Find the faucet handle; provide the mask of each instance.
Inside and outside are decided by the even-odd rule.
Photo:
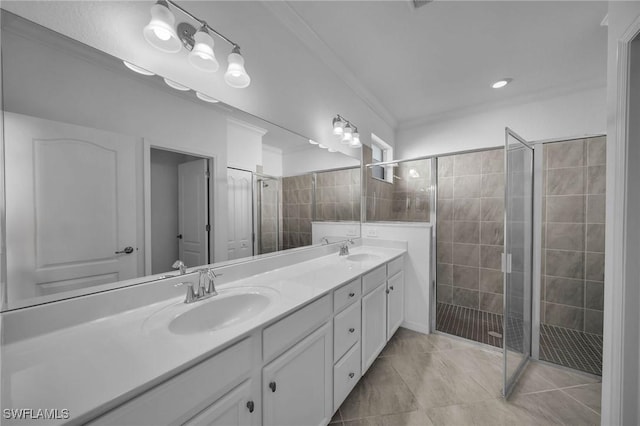
[[[192,282],[181,282],[177,284],[175,284],[175,287],[179,287],[185,285],[187,286],[187,291],[186,296],[184,302],[188,304],[194,302],[198,299],[198,295],[196,293],[194,289],[194,286]]]
[[[209,268],[207,272],[207,275],[209,279],[209,283],[207,289],[206,288],[207,293],[213,296],[217,295],[217,291],[215,289],[215,284],[214,279],[219,276],[224,275],[222,274],[217,274],[212,270],[214,269]]]
[[[178,259],[178,260],[175,261],[172,266],[175,269],[179,269],[180,273],[180,275],[184,275],[186,272],[186,268],[187,268],[183,261],[182,261]]]

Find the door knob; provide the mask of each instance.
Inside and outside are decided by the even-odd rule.
[[[250,413],[253,413],[255,406],[253,401],[248,401],[246,405]]]
[[[269,387],[272,391],[273,392],[277,391],[276,390],[276,383],[277,382],[273,381],[269,383]]]
[[[116,251],[115,254],[130,254],[134,251],[133,247],[129,246],[120,251]]]
[[[178,239],[182,239],[183,237],[183,235],[182,234],[178,234],[177,237]]]
[[[355,328],[349,328],[349,333],[354,333],[355,332]]]

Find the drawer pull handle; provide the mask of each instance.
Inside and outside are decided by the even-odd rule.
[[[355,332],[355,328],[349,328],[349,333],[354,333]]]
[[[269,387],[272,391],[273,392],[277,391],[276,390],[276,383],[277,382],[273,381],[269,383]]]
[[[355,296],[355,293],[353,292],[351,292],[347,295],[351,298]]]
[[[356,375],[352,372],[350,372],[348,376],[350,377],[348,378],[352,378]]]
[[[246,405],[246,406],[251,414],[252,413],[254,412],[254,402],[252,401],[248,401]]]
[[[394,286],[390,286],[390,290],[394,290]]]

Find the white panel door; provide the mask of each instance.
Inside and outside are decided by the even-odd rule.
[[[362,298],[362,374],[364,374],[375,360],[386,344],[387,327],[386,308],[386,282],[383,283]]]
[[[137,270],[135,145],[138,141],[134,137],[16,114],[5,113],[5,149],[7,245],[7,277],[12,298],[23,298],[56,293],[136,277]]]
[[[253,222],[252,199],[253,177],[251,172],[242,170],[232,169],[228,169],[228,259],[230,260],[254,255],[253,254]]]
[[[178,223],[179,259],[190,267],[209,264],[208,247],[209,235],[208,226],[209,222],[208,217],[208,188],[207,159],[201,159],[178,164]]]
[[[263,426],[294,426],[311,425],[315,426],[326,425],[331,419],[333,400],[332,372],[333,358],[331,324],[327,323],[285,353],[263,368]]]

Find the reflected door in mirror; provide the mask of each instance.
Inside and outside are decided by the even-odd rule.
[[[5,113],[5,138],[6,172],[7,228],[7,268],[11,297],[18,299],[62,292],[137,277],[138,252],[125,247],[137,248],[136,234],[136,205],[135,138],[114,133],[11,113]]]
[[[253,185],[253,177],[252,173],[248,171],[229,168],[227,174],[228,188],[228,259],[231,260],[245,257],[253,255],[253,211],[252,213],[253,199],[252,191]]]
[[[178,165],[178,201],[179,205],[178,216],[179,240],[179,259],[189,266],[205,265],[209,263],[208,246],[209,237],[208,218],[208,175],[206,159],[200,159]]]

